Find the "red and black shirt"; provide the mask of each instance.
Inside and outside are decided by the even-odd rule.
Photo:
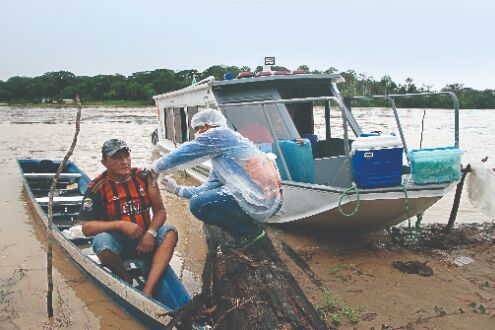
[[[122,182],[117,182],[109,179],[106,171],[99,175],[88,184],[87,188],[79,214],[78,219],[83,221],[94,220],[118,220],[129,221],[138,224],[143,230],[147,229],[151,221],[150,213],[151,201],[148,192],[148,174],[144,171],[138,168],[132,168],[130,178]]]

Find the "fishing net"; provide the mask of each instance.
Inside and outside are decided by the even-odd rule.
[[[468,197],[473,206],[477,207],[479,209],[486,215],[492,218],[495,218],[495,203],[493,202],[495,195],[495,163],[492,161],[483,162],[479,161],[473,161],[471,164],[471,171],[466,179],[467,181]]]

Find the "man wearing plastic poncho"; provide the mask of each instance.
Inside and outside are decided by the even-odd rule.
[[[210,159],[212,165],[208,180],[200,187],[178,186],[173,178],[167,177],[163,180],[166,190],[184,198],[190,199],[189,205],[192,213],[200,220],[208,224],[216,225],[234,236],[239,245],[245,245],[255,241],[262,237],[264,233],[259,224],[277,213],[282,203],[282,195],[280,177],[273,158],[262,152],[249,140],[227,127],[226,119],[218,110],[206,109],[192,116],[191,125],[197,132],[193,141],[185,143],[181,146],[153,163],[150,170],[155,173],[169,173],[196,165]]]

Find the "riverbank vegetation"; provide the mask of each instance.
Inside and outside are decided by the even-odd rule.
[[[152,96],[188,86],[194,81],[199,81],[212,75],[218,80],[222,80],[225,73],[231,72],[235,78],[240,71],[261,71],[263,67],[258,67],[253,70],[247,67],[215,65],[201,72],[193,69],[189,70],[175,71],[167,69],[159,69],[151,71],[138,72],[128,76],[117,74],[113,75],[79,76],[67,71],[48,72],[41,76],[33,77],[13,77],[5,81],[0,81],[0,104],[36,105],[43,104],[55,104],[70,105],[75,95],[79,94],[84,104],[126,106],[153,105]],[[386,75],[378,79],[350,70],[341,72],[333,67],[326,70],[314,70],[303,64],[299,68],[309,73],[339,73],[347,80],[339,85],[344,96],[359,95],[374,95],[411,93],[436,91],[431,86],[423,84],[419,87],[410,77],[403,83],[393,81],[390,76]],[[481,91],[466,87],[459,83],[448,85],[437,91],[452,91],[458,96],[461,108],[484,109],[495,109],[495,89],[488,89]],[[425,97],[419,98],[398,100],[397,106],[420,108],[424,107],[441,108],[452,108],[451,99],[444,97]],[[355,106],[387,106],[385,100],[380,103],[368,101],[359,101]],[[283,67],[273,67],[273,70],[288,70]]]

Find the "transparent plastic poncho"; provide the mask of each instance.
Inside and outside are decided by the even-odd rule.
[[[207,190],[221,188],[219,192],[233,196],[244,211],[255,220],[263,221],[274,215],[280,208],[282,203],[281,184],[279,173],[273,158],[259,150],[252,142],[230,128],[222,127],[216,127],[196,136],[195,140],[184,144],[155,162],[152,166],[156,172],[170,173],[197,165],[209,159],[212,165],[208,180],[202,185],[198,187],[179,186],[178,195],[188,199]]]

